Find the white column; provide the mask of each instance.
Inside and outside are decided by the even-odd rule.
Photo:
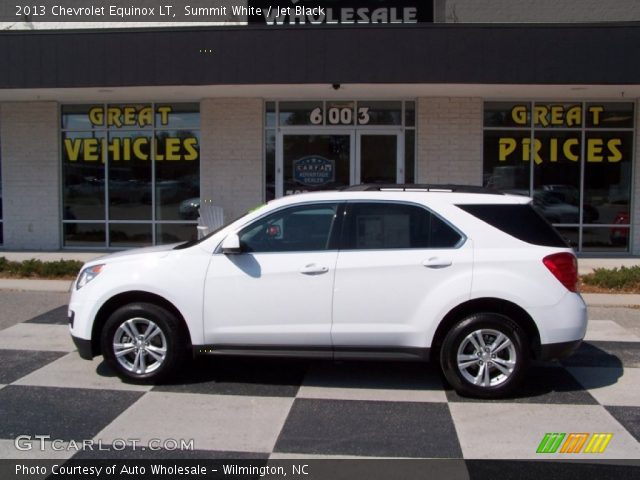
[[[227,221],[262,203],[264,186],[263,157],[264,130],[263,125],[263,101],[259,98],[212,98],[202,100],[200,107],[201,121],[201,199],[211,200],[216,205],[222,206]]]
[[[473,185],[482,185],[483,132],[482,127],[482,98],[423,97],[418,99],[417,104],[418,123],[417,128],[417,173],[416,178],[418,183],[449,183]]]
[[[3,204],[4,248],[12,250],[56,250],[60,248],[60,238],[61,220],[60,208],[61,183],[59,151],[59,129],[58,106],[56,102],[25,102],[0,104],[0,131]]]

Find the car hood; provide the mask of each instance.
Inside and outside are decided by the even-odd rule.
[[[110,254],[96,259],[95,263],[101,263],[108,262],[112,260],[118,260],[124,257],[138,256],[143,255],[155,253],[168,252],[174,249],[178,245],[184,242],[179,242],[177,243],[169,244],[151,247],[137,248],[132,249],[120,252]]]

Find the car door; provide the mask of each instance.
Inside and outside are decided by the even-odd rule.
[[[204,295],[204,340],[211,345],[233,345],[251,348],[268,347],[272,348],[293,346],[318,347],[330,353],[331,303],[337,251],[333,246],[337,236],[336,224],[338,204],[321,202],[283,208],[258,219],[239,231],[241,253],[233,254],[215,253],[207,273]]]
[[[426,347],[429,323],[434,321],[433,315],[443,303],[457,296],[468,297],[471,287],[472,246],[463,234],[443,219],[421,205],[397,202],[348,202],[344,218],[343,237],[336,267],[332,335],[337,357],[359,347]]]

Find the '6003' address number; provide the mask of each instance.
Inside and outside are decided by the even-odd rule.
[[[353,125],[353,120],[354,112],[352,108],[346,107],[341,108],[337,107],[332,107],[327,110],[327,124],[334,125]],[[322,124],[324,119],[324,110],[320,107],[318,107],[311,111],[309,118],[312,125],[318,125]],[[357,121],[359,125],[364,125],[368,124],[370,120],[369,107],[359,107],[357,110]]]

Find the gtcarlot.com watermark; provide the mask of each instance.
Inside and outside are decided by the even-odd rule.
[[[141,439],[131,438],[116,438],[106,443],[99,439],[98,440],[88,439],[79,441],[73,440],[65,440],[53,438],[49,435],[21,435],[15,438],[14,443],[16,449],[22,451],[29,451],[34,450],[47,451],[121,451],[126,449],[135,450],[149,450],[153,451],[166,450],[170,451],[183,450],[194,450],[194,439],[164,439],[152,438],[143,444]]]

